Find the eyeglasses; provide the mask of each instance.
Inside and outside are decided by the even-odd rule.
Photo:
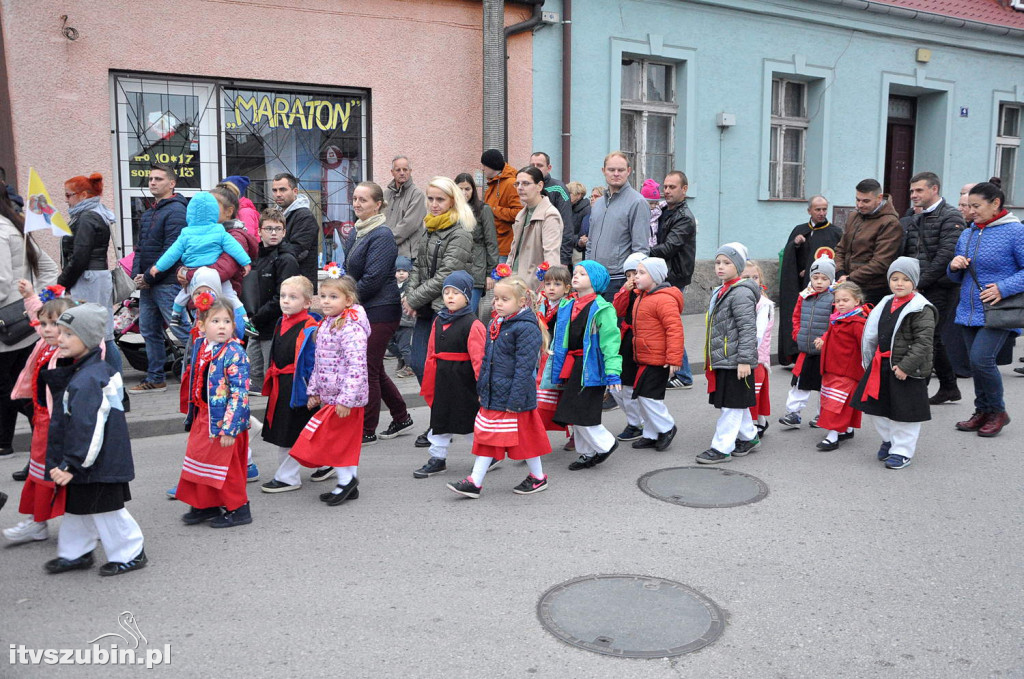
[[[285,227],[263,227],[260,229],[268,233],[280,233],[285,231]]]
[[[81,192],[76,192],[72,193],[65,192],[65,198],[69,198],[77,195]]]

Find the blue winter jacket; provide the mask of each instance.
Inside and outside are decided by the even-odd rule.
[[[619,352],[621,336],[618,328],[617,317],[614,307],[599,294],[588,310],[587,331],[584,335],[583,360],[583,387],[602,386],[621,384],[621,370],[622,358]],[[566,380],[558,378],[568,353],[568,336],[573,300],[566,298],[560,303],[557,313],[553,342],[554,351],[551,370],[552,380],[555,384],[564,384]]]
[[[354,228],[351,237],[345,242],[345,271],[356,280],[358,297],[371,322],[392,322],[401,318],[401,302],[395,279],[395,266],[398,250],[393,233],[385,223],[368,232],[362,239],[356,240]]]
[[[170,270],[162,271],[155,276],[149,276],[148,272],[161,256],[176,240],[180,232],[186,225],[187,199],[179,194],[174,194],[170,197],[162,200],[141,215],[138,238],[134,248],[133,275],[144,274],[149,285],[175,282],[174,277],[168,278]]]
[[[296,360],[296,366],[292,384],[292,391],[289,404],[292,408],[306,407],[308,402],[307,384],[312,374],[315,363],[315,335],[318,325],[303,329],[303,339]],[[310,311],[309,315],[319,324],[322,320],[322,315]]]
[[[536,408],[537,372],[542,341],[542,337],[535,314],[528,306],[515,315],[507,318],[501,325],[497,338],[493,339],[488,335],[477,384],[481,408],[507,412],[527,412]]]
[[[237,240],[227,232],[217,220],[219,216],[219,206],[215,197],[211,194],[203,192],[196,195],[189,203],[187,210],[187,218],[188,226],[182,229],[174,243],[160,256],[155,265],[161,272],[168,270],[179,261],[188,268],[194,268],[213,265],[223,252],[226,252],[242,266],[250,265],[252,261],[249,255]]]
[[[205,386],[209,419],[210,438],[223,435],[236,436],[249,428],[250,409],[248,399],[248,393],[250,388],[249,363],[244,347],[235,338],[224,344],[211,346],[212,357]],[[185,430],[189,431],[195,418],[196,408],[190,397],[185,422]],[[199,350],[206,343],[205,339],[194,344],[193,351],[193,367]],[[188,394],[192,395],[194,371],[189,370]]]
[[[1001,296],[1005,298],[1024,291],[1024,226],[1016,216],[1010,213],[980,229],[974,223],[962,232],[957,243],[955,255],[969,257],[979,283],[984,287],[991,283],[997,284]],[[979,298],[980,290],[968,270],[953,271],[947,268],[947,274],[952,281],[961,285],[959,303],[956,310],[955,323],[959,325],[981,327],[985,325],[983,304]]]

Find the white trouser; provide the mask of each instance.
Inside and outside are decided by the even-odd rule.
[[[735,448],[735,444],[738,436],[744,440],[750,440],[756,437],[757,431],[751,417],[749,408],[736,409],[732,408],[722,408],[717,422],[715,434],[711,444],[714,449],[722,453],[731,454]]]
[[[625,414],[628,425],[636,427],[643,427],[644,424],[642,411],[640,405],[636,400],[632,398],[633,387],[623,385],[620,390],[609,390],[613,398]]]
[[[143,548],[143,534],[138,524],[125,507],[115,511],[87,515],[65,514],[59,530],[57,552],[58,556],[70,560],[78,558],[95,549],[98,541],[102,542],[107,561],[119,563],[126,563],[139,556]]]
[[[432,429],[427,432],[427,438],[430,443],[429,454],[433,457],[440,459],[445,460],[447,456],[449,448],[453,438],[453,434],[435,434]]]
[[[787,413],[795,413],[799,414],[808,402],[812,392],[799,389],[792,386],[788,393],[786,405]]]
[[[891,442],[890,454],[896,454],[908,458],[913,458],[921,427],[921,422],[900,422],[877,416],[872,416],[875,427],[884,442]]]
[[[659,400],[642,397],[635,400],[640,407],[644,419],[643,432],[644,439],[656,439],[659,434],[669,432],[675,425],[674,420],[670,414],[663,400]]]
[[[589,426],[571,425],[575,439],[576,452],[588,458],[600,453],[606,453],[612,448],[616,440],[614,436],[602,425]]]
[[[301,478],[300,474],[302,467],[299,462],[289,455],[287,455],[280,464],[274,476],[276,480],[289,485],[301,485]]]

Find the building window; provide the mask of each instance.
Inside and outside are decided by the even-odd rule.
[[[806,141],[809,124],[807,109],[807,83],[773,77],[772,85],[769,174],[769,197],[775,199],[801,199],[805,198],[806,150]]]
[[[1017,165],[1021,143],[1021,134],[1020,130],[1022,107],[1018,105],[1001,104],[999,111],[994,175],[999,177],[1002,181],[1002,185],[1008,204],[1014,204],[1013,196]]]
[[[633,169],[630,180],[634,187],[639,187],[648,177],[660,183],[674,166],[675,132],[675,121],[678,110],[676,91],[676,67],[671,64],[624,57],[622,61],[621,90],[620,148],[628,155]]]

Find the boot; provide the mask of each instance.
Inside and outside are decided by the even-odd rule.
[[[990,417],[990,413],[984,413],[978,410],[976,410],[972,416],[968,420],[957,422],[955,426],[957,430],[964,431],[976,431],[980,430]]]
[[[1006,411],[990,414],[986,422],[978,431],[978,435],[982,437],[993,437],[999,434],[1005,425],[1009,424],[1010,418]]]

